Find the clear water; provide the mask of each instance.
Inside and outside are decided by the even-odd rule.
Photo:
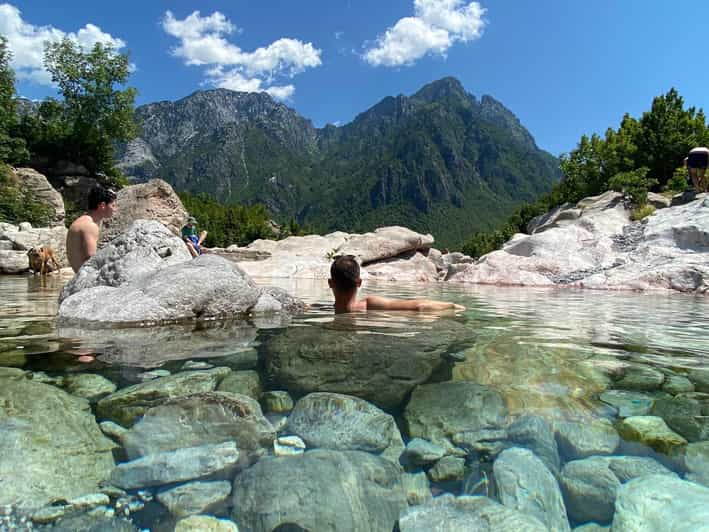
[[[176,373],[187,360],[244,369],[244,354],[252,353],[253,367],[260,372],[264,389],[287,389],[295,399],[310,391],[302,382],[285,379],[269,365],[269,358],[302,354],[307,345],[312,374],[323,373],[322,390],[351,393],[377,403],[400,420],[407,397],[382,400],[377,391],[348,385],[347,378],[329,382],[326,374],[336,368],[342,373],[342,364],[361,353],[371,358],[374,353],[436,353],[444,362],[428,379],[434,381],[468,381],[490,386],[504,395],[511,417],[532,413],[551,419],[606,418],[616,422],[617,410],[598,399],[602,391],[619,386],[613,381],[628,363],[684,375],[695,368],[709,368],[709,299],[679,294],[655,294],[467,286],[451,284],[368,284],[364,292],[401,298],[424,297],[453,301],[466,307],[465,313],[436,315],[396,312],[374,312],[358,315],[333,316],[331,296],[324,281],[258,280],[281,285],[310,304],[309,310],[287,322],[221,322],[151,329],[95,331],[56,327],[55,317],[62,279],[0,276],[0,365],[58,376],[79,372],[99,373],[122,387],[143,381],[146,372],[161,368]],[[633,453],[651,455],[683,475],[681,460],[650,451],[634,449]],[[165,514],[138,512],[134,517],[142,527],[160,526]],[[463,482],[432,484],[433,492],[450,491],[458,495],[466,488]]]

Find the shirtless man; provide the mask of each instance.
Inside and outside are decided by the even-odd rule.
[[[85,261],[95,254],[99,235],[99,224],[101,220],[112,217],[116,210],[115,202],[116,193],[97,184],[90,192],[88,199],[88,212],[75,220],[69,228],[66,241],[67,257],[74,272],[78,271]]]
[[[448,302],[423,299],[402,300],[398,299],[392,299],[376,296],[368,296],[362,299],[357,299],[357,293],[362,282],[360,276],[360,268],[354,256],[346,255],[336,259],[331,266],[331,278],[327,281],[335,298],[335,314],[341,313],[374,310],[406,310],[417,311],[466,310],[463,306]]]

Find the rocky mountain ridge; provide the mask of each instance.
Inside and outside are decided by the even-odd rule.
[[[120,149],[119,167],[137,182],[160,176],[179,191],[204,192],[229,202],[264,203],[277,218],[308,223],[320,232],[333,230],[362,231],[389,224],[400,224],[433,234],[445,245],[459,244],[474,231],[494,226],[520,201],[531,200],[548,189],[560,177],[556,159],[537,147],[532,137],[511,112],[489,95],[479,100],[466,92],[457,79],[447,78],[428,84],[412,96],[387,97],[342,127],[315,128],[311,122],[264,93],[242,93],[221,89],[200,91],[175,102],[160,102],[139,107],[136,112],[143,128],[141,136]]]

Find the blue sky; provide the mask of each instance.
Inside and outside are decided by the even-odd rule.
[[[178,99],[200,89],[223,86],[245,90],[266,90],[320,127],[326,123],[345,124],[387,95],[410,94],[428,82],[447,76],[457,77],[469,92],[479,97],[488,93],[508,106],[531,132],[540,146],[556,155],[572,149],[583,133],[602,132],[609,126],[616,126],[625,111],[635,116],[648,109],[653,97],[675,86],[688,104],[709,109],[709,71],[707,67],[709,4],[706,0],[661,1],[657,0],[538,0],[482,0],[478,3],[461,0],[259,0],[155,2],[150,0],[113,2],[79,0],[56,2],[27,0],[4,3],[0,0],[0,32],[9,36],[18,75],[18,92],[25,97],[41,98],[55,93],[41,67],[41,41],[68,34],[84,45],[100,40],[113,43],[128,53],[136,69],[129,82],[139,90],[138,103]]]

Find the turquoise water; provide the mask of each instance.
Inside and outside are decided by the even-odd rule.
[[[156,375],[225,366],[235,373],[258,372],[256,397],[269,390],[288,391],[294,402],[312,392],[334,392],[362,398],[394,417],[405,444],[411,437],[405,411],[417,386],[427,383],[464,382],[484,385],[504,399],[507,424],[522,416],[536,415],[547,421],[553,432],[561,421],[606,420],[618,429],[625,416],[616,402],[600,399],[609,390],[633,391],[635,406],[692,392],[670,387],[670,380],[692,385],[699,406],[709,404],[694,376],[709,367],[709,299],[690,295],[483,287],[448,284],[370,284],[365,287],[366,293],[406,298],[423,297],[452,301],[466,306],[465,312],[433,314],[386,312],[333,316],[331,296],[324,281],[258,280],[280,285],[309,303],[308,311],[287,321],[253,320],[143,329],[96,331],[57,327],[54,317],[62,280],[56,278],[0,277],[0,366],[20,368],[57,387],[61,377],[91,372],[107,378],[120,389],[148,381]],[[459,496],[476,483],[473,472],[495,460],[500,448],[465,452],[465,475],[438,481],[427,465],[417,468],[404,464],[409,473],[428,472],[428,487],[434,495],[449,492]],[[649,457],[683,477],[691,474],[683,460],[686,444],[647,443],[625,435],[614,455]],[[176,518],[154,501],[137,504],[129,518],[139,527],[171,530]],[[239,521],[239,513],[229,499],[211,514]],[[268,414],[270,421],[285,434],[283,415]],[[691,433],[690,445],[709,438],[709,423],[705,433]],[[588,521],[569,509],[571,526]],[[686,431],[674,416],[668,423],[676,431]],[[127,459],[119,449],[113,452],[117,463]],[[92,411],[99,422],[104,420],[93,402]],[[495,489],[482,493],[500,501]],[[572,460],[562,452],[560,466]],[[601,511],[596,521],[610,523]],[[469,406],[450,404],[452,412]],[[574,504],[565,492],[567,509]],[[246,517],[240,529],[250,529]],[[110,509],[120,508],[112,497]],[[518,445],[502,438],[508,447]],[[21,475],[22,464],[15,465]]]

